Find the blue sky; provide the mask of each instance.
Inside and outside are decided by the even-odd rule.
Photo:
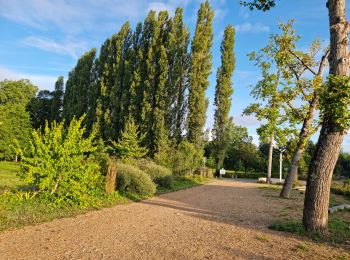
[[[172,15],[177,5],[184,8],[184,19],[193,37],[196,18],[196,14],[201,1],[197,0],[153,0],[149,1],[143,0],[69,0],[0,0],[0,32],[2,36],[0,40],[0,79],[13,79],[28,78],[41,89],[53,89],[54,83],[59,75],[67,77],[68,73],[74,66],[80,55],[94,47],[98,49],[106,38],[117,32],[123,23],[128,20],[134,27],[138,21],[143,21],[149,10],[153,9],[157,11],[167,9]],[[241,116],[243,109],[253,101],[249,94],[251,85],[255,84],[259,77],[259,72],[247,58],[247,53],[265,46],[271,33],[277,32],[277,24],[292,19],[296,20],[295,28],[302,37],[299,48],[307,48],[314,38],[319,38],[327,46],[329,36],[328,27],[328,15],[324,0],[280,0],[277,6],[269,12],[250,11],[238,4],[239,0],[210,0],[215,13],[214,24],[213,65],[212,74],[210,78],[210,86],[207,93],[210,103],[208,111],[207,127],[211,127],[213,120],[213,106],[216,70],[220,63],[220,44],[225,26],[231,23],[236,29],[236,41],[235,45],[236,61],[236,68],[233,78],[234,93],[232,99],[232,105],[231,114],[234,118],[235,123],[248,127],[249,132],[257,142],[256,128],[261,124],[253,117],[245,117]],[[350,151],[350,137],[344,141],[344,151]]]

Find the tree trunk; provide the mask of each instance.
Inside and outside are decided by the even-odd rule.
[[[280,196],[284,198],[289,198],[291,189],[294,181],[297,176],[298,172],[299,163],[301,159],[306,147],[310,137],[312,134],[310,131],[312,126],[312,122],[319,102],[319,97],[318,92],[316,89],[313,94],[313,98],[310,102],[309,109],[307,116],[303,121],[303,125],[300,131],[298,144],[293,156],[291,164],[281,192]],[[323,76],[323,72],[329,55],[328,49],[322,58],[320,63],[318,72],[316,76],[321,77]]]
[[[308,115],[306,119],[304,119],[303,125],[299,135],[299,139],[296,150],[293,155],[292,161],[288,171],[288,174],[284,182],[284,184],[280,194],[281,197],[285,198],[289,198],[294,179],[296,178],[298,171],[299,163],[302,157],[310,135],[310,128],[312,127],[312,123],[318,102],[318,97],[315,91],[313,98],[309,107],[309,111]]]
[[[105,186],[105,190],[107,194],[110,194],[114,192],[116,188],[117,169],[117,164],[115,160],[111,159],[109,162],[108,167],[106,178]]]
[[[266,183],[271,183],[272,167],[273,150],[273,145],[274,137],[273,133],[270,137],[269,148],[268,161],[268,165],[267,178]]]
[[[336,124],[331,117],[323,118],[323,123],[316,149],[309,166],[304,204],[303,219],[303,224],[306,230],[316,232],[328,233],[328,212],[330,189],[333,171],[338,158],[344,136],[347,131],[339,131]],[[349,25],[346,20],[345,11],[345,0],[328,0],[327,6],[329,11],[330,33],[330,45],[329,68],[329,74],[346,76],[349,72],[348,33],[349,29]]]

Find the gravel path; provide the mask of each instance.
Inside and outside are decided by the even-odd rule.
[[[217,181],[206,185],[160,196],[138,203],[127,204],[92,212],[72,218],[61,219],[40,225],[27,227],[22,229],[4,232],[0,234],[0,259],[299,259],[303,258],[314,259],[323,259],[336,258],[349,259],[350,255],[346,253],[344,249],[318,244],[292,235],[269,230],[266,226],[290,213],[287,209],[300,206],[297,200],[284,200],[271,196],[266,196],[266,191],[258,188],[258,184],[243,182]],[[307,250],[300,246],[307,244]]]

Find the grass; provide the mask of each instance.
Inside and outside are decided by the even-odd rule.
[[[3,192],[9,190],[14,189],[17,187],[25,184],[22,179],[18,176],[19,170],[19,164],[17,163],[0,161],[0,192]]]
[[[268,237],[265,235],[260,235],[262,236],[257,236],[256,239],[262,242],[268,242],[270,240],[269,237]]]
[[[292,233],[303,236],[307,236],[315,241],[324,242],[328,242],[336,244],[343,244],[350,240],[350,228],[349,230],[350,221],[347,220],[346,217],[343,217],[339,214],[335,213],[334,215],[330,215],[328,226],[329,231],[328,235],[323,235],[320,233],[312,233],[305,231],[301,221],[291,220],[283,222],[277,223],[272,224],[269,228],[273,230],[282,231]]]
[[[296,246],[296,251],[301,252],[299,251],[305,252],[309,251],[311,247],[311,245],[307,243],[302,243]]]
[[[161,194],[165,193],[178,191],[184,189],[189,188],[207,183],[212,179],[206,178],[204,178],[200,176],[195,176],[177,176],[174,178],[174,182],[172,187],[170,188],[157,187],[157,194]]]
[[[23,227],[29,225],[33,225],[49,221],[60,218],[74,216],[93,210],[101,208],[108,207],[118,204],[126,203],[130,201],[125,195],[117,192],[109,196],[102,196],[98,198],[95,198],[90,207],[86,208],[73,207],[59,208],[47,205],[47,202],[37,197],[29,198],[23,198],[19,200],[13,198],[14,194],[8,192],[0,195],[0,231],[10,229]]]
[[[18,175],[19,169],[19,165],[12,162],[0,162],[0,231],[38,224],[60,218],[75,216],[89,211],[126,203],[133,201],[139,201],[146,198],[139,195],[122,192],[116,192],[111,195],[102,195],[98,197],[94,197],[88,207],[84,208],[75,207],[71,206],[63,208],[59,208],[48,205],[47,201],[43,200],[33,192],[22,190],[27,185]],[[157,194],[171,192],[200,185],[208,182],[209,179],[198,176],[188,176],[186,177],[175,177],[173,187],[169,188],[158,188]]]

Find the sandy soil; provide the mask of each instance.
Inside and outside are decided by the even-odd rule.
[[[270,195],[268,191],[258,188],[259,184],[241,182],[217,181],[207,185],[167,194],[138,203],[127,204],[92,212],[72,218],[61,219],[40,225],[27,227],[22,229],[4,232],[0,234],[0,259],[299,259],[303,258],[314,259],[350,259],[350,255],[344,249],[316,243],[309,240],[288,234],[269,230],[267,226],[279,219],[301,214],[301,199],[284,200]],[[307,249],[302,250],[300,245],[308,244]]]

